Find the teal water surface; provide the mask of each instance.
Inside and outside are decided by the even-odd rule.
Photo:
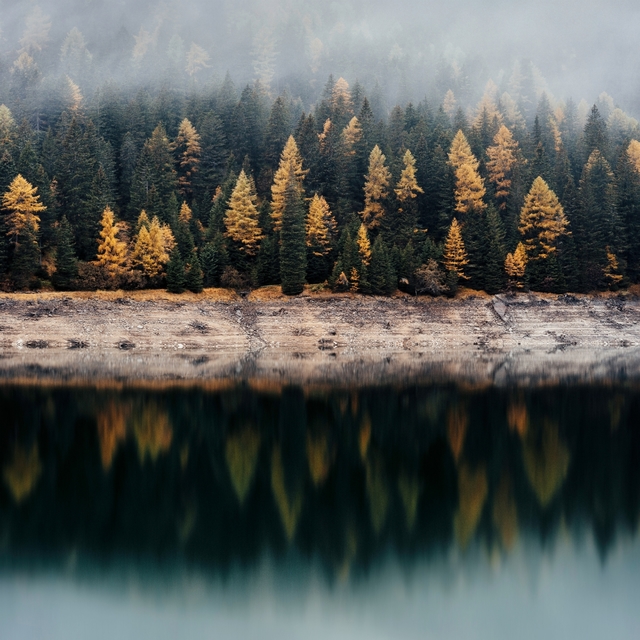
[[[568,638],[640,638],[640,543],[637,535],[640,512],[640,390],[631,385],[551,386],[533,389],[498,389],[425,384],[354,389],[285,387],[231,383],[205,387],[101,385],[89,386],[8,385],[0,386],[0,638]]]

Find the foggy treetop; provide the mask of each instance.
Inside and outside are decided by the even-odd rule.
[[[175,1],[73,0],[0,1],[0,64],[6,72],[23,50],[31,52],[44,76],[66,71],[60,59],[65,39],[73,28],[80,30],[90,56],[92,73],[82,89],[110,78],[137,86],[165,78],[170,67],[197,83],[219,82],[228,70],[239,85],[259,78],[277,94],[286,89],[308,106],[316,101],[328,74],[362,83],[370,91],[377,83],[390,105],[425,98],[439,102],[451,88],[460,102],[476,103],[490,77],[504,91],[513,79],[515,61],[529,58],[538,69],[538,87],[560,99],[586,100],[591,104],[603,90],[613,96],[623,109],[636,117],[640,111],[640,88],[634,73],[640,54],[634,44],[640,17],[640,5],[632,0],[614,0],[605,6],[594,0],[585,0],[578,6],[570,0],[510,2],[506,0],[453,0],[449,2],[366,2],[362,0],[328,3],[312,0]]]

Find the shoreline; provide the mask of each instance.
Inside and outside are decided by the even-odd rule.
[[[0,382],[87,384],[197,385],[207,387],[243,382],[267,388],[291,384],[320,388],[324,385],[352,387],[407,382],[454,383],[487,386],[535,386],[558,383],[640,383],[640,302],[634,295],[576,295],[526,294],[490,296],[484,293],[467,291],[455,299],[402,296],[389,298],[307,293],[291,298],[279,295],[275,287],[252,292],[245,299],[227,290],[206,290],[202,295],[173,295],[163,291],[8,294],[0,296]]]

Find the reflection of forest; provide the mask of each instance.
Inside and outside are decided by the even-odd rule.
[[[71,549],[105,561],[121,556],[152,560],[184,559],[215,571],[227,569],[233,561],[249,566],[269,550],[277,556],[291,548],[322,559],[331,576],[343,577],[365,569],[391,547],[402,558],[436,554],[455,545],[463,550],[475,546],[508,554],[523,535],[549,545],[561,529],[580,537],[591,530],[604,558],[620,533],[637,532],[640,509],[640,391],[624,387],[569,387],[528,390],[470,389],[448,386],[311,391],[299,389],[256,391],[246,386],[214,392],[197,389],[158,391],[3,386],[0,390],[1,429],[0,539],[5,542],[0,559],[64,561]]]

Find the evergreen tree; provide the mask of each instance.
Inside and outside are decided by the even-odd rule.
[[[227,263],[228,259],[223,235],[219,232],[208,242],[204,246],[201,253],[201,265],[203,272],[203,285],[206,287],[218,286],[220,282],[220,278]]]
[[[21,231],[20,242],[15,244],[11,269],[11,277],[13,284],[16,289],[25,289],[34,283],[34,278],[40,263],[40,251],[37,240],[37,230],[28,222]]]
[[[396,287],[396,277],[392,267],[387,247],[379,234],[373,245],[371,252],[371,261],[368,270],[368,279],[371,293],[375,295],[389,295],[395,291]]]
[[[502,290],[504,286],[504,272],[505,248],[504,244],[505,234],[501,219],[496,209],[492,206],[487,208],[486,217],[486,251],[484,265],[484,287],[487,293],[494,294]]]
[[[56,270],[52,278],[54,286],[59,289],[70,289],[78,275],[78,266],[74,246],[74,234],[66,217],[64,215],[58,228],[56,258],[55,262]]]
[[[282,290],[285,295],[296,295],[302,292],[304,286],[306,273],[305,222],[305,216],[298,177],[293,166],[289,173],[284,195],[284,205],[281,218],[280,270]]]
[[[203,289],[203,273],[198,255],[196,251],[193,251],[186,266],[185,288],[194,293],[200,293]]]
[[[625,227],[627,242],[626,260],[627,264],[627,274],[633,282],[637,282],[640,277],[640,142],[632,140],[618,162],[617,175],[617,207],[619,216]]]
[[[185,265],[182,259],[179,249],[176,247],[171,253],[169,261],[166,270],[166,279],[167,289],[169,292],[178,294],[183,292],[185,288],[186,280]]]

